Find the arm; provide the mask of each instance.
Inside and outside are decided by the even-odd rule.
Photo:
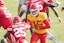
[[[19,4],[18,9],[18,16],[21,17],[22,16],[24,12],[22,11],[21,10],[22,4]]]
[[[52,11],[54,12],[57,17],[59,17],[57,10],[55,8],[51,7]]]
[[[46,25],[44,26],[40,25],[39,28],[40,29],[45,29],[50,28],[50,24],[48,19],[47,19],[42,22]]]
[[[56,7],[60,6],[61,3],[59,2],[54,3],[56,4],[45,1],[44,4],[49,7]]]
[[[4,38],[7,38],[10,34],[12,31],[12,27],[10,26],[12,25],[8,26],[6,34],[5,33]]]
[[[47,6],[51,7],[55,7],[57,6],[52,3],[50,3],[46,1],[43,3]]]
[[[4,34],[4,38],[7,38],[9,36],[11,32],[7,31],[5,35]]]
[[[27,13],[27,7],[25,3],[24,5],[20,4],[21,5],[23,5],[19,8],[18,9],[19,16],[20,18],[23,14],[24,13],[28,14]]]

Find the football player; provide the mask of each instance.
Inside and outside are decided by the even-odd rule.
[[[48,8],[48,6],[50,7],[54,7],[54,6],[50,5],[47,4],[47,1],[44,5],[47,6],[47,8],[46,7],[43,7],[44,0],[42,1],[42,4],[40,0],[38,2],[37,0],[28,1],[27,3],[28,4],[27,6],[28,6],[28,8],[30,8],[30,6],[32,3],[36,3],[39,8],[39,9],[41,12],[46,12],[47,9]],[[31,29],[31,33],[32,33],[32,29]],[[51,3],[53,2],[51,1]],[[50,3],[49,3],[50,4]],[[46,4],[46,5],[45,4]],[[48,6],[47,5],[48,5]],[[43,10],[44,9],[44,10]]]
[[[30,11],[28,10],[32,2],[34,2],[37,3],[37,5],[39,7],[39,10],[42,12],[43,11],[43,5],[46,4],[47,6],[49,6],[49,7],[55,7],[55,5],[51,4],[44,0],[28,0],[27,2],[25,1],[24,3],[27,3],[27,7],[26,4],[25,5],[19,4],[19,6],[21,5],[22,7],[18,7],[18,14],[20,18],[23,15],[24,12],[26,12],[26,15],[27,13],[30,13],[26,11]],[[23,1],[22,1],[23,4]],[[21,2],[21,1],[20,1]],[[27,8],[28,7],[28,8]]]
[[[47,43],[47,32],[50,27],[50,24],[48,18],[47,20],[47,16],[46,13],[42,12],[39,12],[39,8],[37,7],[35,3],[32,3],[30,7],[30,14],[27,15],[27,20],[30,20],[33,26],[32,25],[33,29],[33,32],[31,38],[30,43],[36,43],[40,38],[40,43]]]
[[[36,3],[40,11],[41,12],[45,12],[43,9],[45,8],[43,7],[44,5],[50,7],[56,7],[58,5],[54,5],[52,2],[51,4],[46,0],[30,0],[27,2],[27,6],[29,10],[31,4],[34,3]]]
[[[27,4],[28,8],[30,8],[30,6],[32,3],[36,3],[39,8],[40,11],[43,12],[47,12],[47,16],[49,19],[49,14],[48,11],[49,13],[48,8],[49,6],[54,12],[57,17],[59,22],[61,22],[61,19],[58,14],[56,9],[52,6],[54,4],[52,0],[47,0],[43,1],[45,0],[38,0],[40,1],[35,0],[37,1],[32,0],[30,1],[28,1]],[[55,3],[56,7],[57,7],[61,4],[58,2]],[[43,5],[43,3],[44,3],[44,4]]]
[[[31,4],[34,3],[36,3],[39,8],[40,11],[43,12],[43,7],[44,9],[43,5],[45,4],[47,6],[52,7],[56,7],[54,5],[49,3],[46,1],[46,2],[43,0],[28,0],[27,3],[27,13],[30,13],[29,9]],[[30,29],[31,35],[32,33],[32,29]],[[27,19],[27,14],[26,16],[26,21]],[[22,16],[21,13],[20,16]]]
[[[0,25],[5,29],[7,29],[8,26],[13,24],[12,21],[12,17],[10,11],[4,6],[4,2],[1,0],[0,1]]]
[[[26,4],[27,0],[19,0],[18,12],[18,16],[21,17],[25,11],[26,14],[27,8]]]
[[[13,21],[14,25],[13,23],[12,27],[8,28],[8,30],[7,31],[11,33],[15,38],[13,42],[12,40],[12,43],[28,43],[26,39],[26,30],[30,28],[30,25],[28,23],[22,22],[21,23],[20,17],[16,16],[17,17],[14,17]],[[13,38],[12,37],[12,39],[13,39]]]
[[[3,0],[0,0],[0,26],[4,28],[6,31],[8,27],[11,26],[12,26],[13,23],[11,14],[9,10],[8,10],[4,4]],[[3,43],[5,42],[5,40],[1,40],[2,42]]]

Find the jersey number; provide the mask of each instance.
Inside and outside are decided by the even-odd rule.
[[[22,31],[26,28],[22,27],[20,28],[15,28],[14,30],[14,34],[16,38],[23,36],[21,37],[23,37],[27,36],[26,35],[25,31]]]
[[[43,9],[42,3],[41,5],[41,1],[37,2],[36,4],[40,11],[41,10]]]
[[[43,23],[39,20],[37,21],[33,21],[34,25],[41,25]]]
[[[6,18],[12,17],[10,11],[6,9],[8,8],[3,8],[5,9],[4,12],[6,16]]]

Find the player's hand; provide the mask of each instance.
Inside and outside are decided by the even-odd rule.
[[[38,29],[39,29],[39,26],[35,25],[35,28]]]
[[[29,28],[28,29],[31,27],[28,22],[27,24],[26,22],[25,28]]]

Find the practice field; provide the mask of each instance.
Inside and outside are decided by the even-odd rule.
[[[57,19],[57,18],[52,10],[50,8],[50,14],[51,22],[50,20],[51,25],[50,32],[55,35],[58,41],[58,43],[64,43],[64,10],[62,13],[61,11],[61,7],[64,6],[64,0],[58,0],[61,2],[61,6],[57,8],[55,9],[57,9],[60,16],[62,20],[62,22],[60,24]],[[4,0],[5,4],[5,5],[10,11],[13,16],[13,17],[18,15],[17,11],[18,9],[17,10],[18,6],[18,2],[20,1],[16,0]],[[4,28],[0,28],[0,39],[2,39],[4,35],[4,34],[7,32],[2,29]],[[31,35],[29,29],[27,32],[27,40],[30,41],[30,37]],[[48,40],[48,43],[53,43],[53,41]],[[24,16],[23,14],[23,16],[22,19]],[[38,41],[38,43],[39,43],[39,42]]]

